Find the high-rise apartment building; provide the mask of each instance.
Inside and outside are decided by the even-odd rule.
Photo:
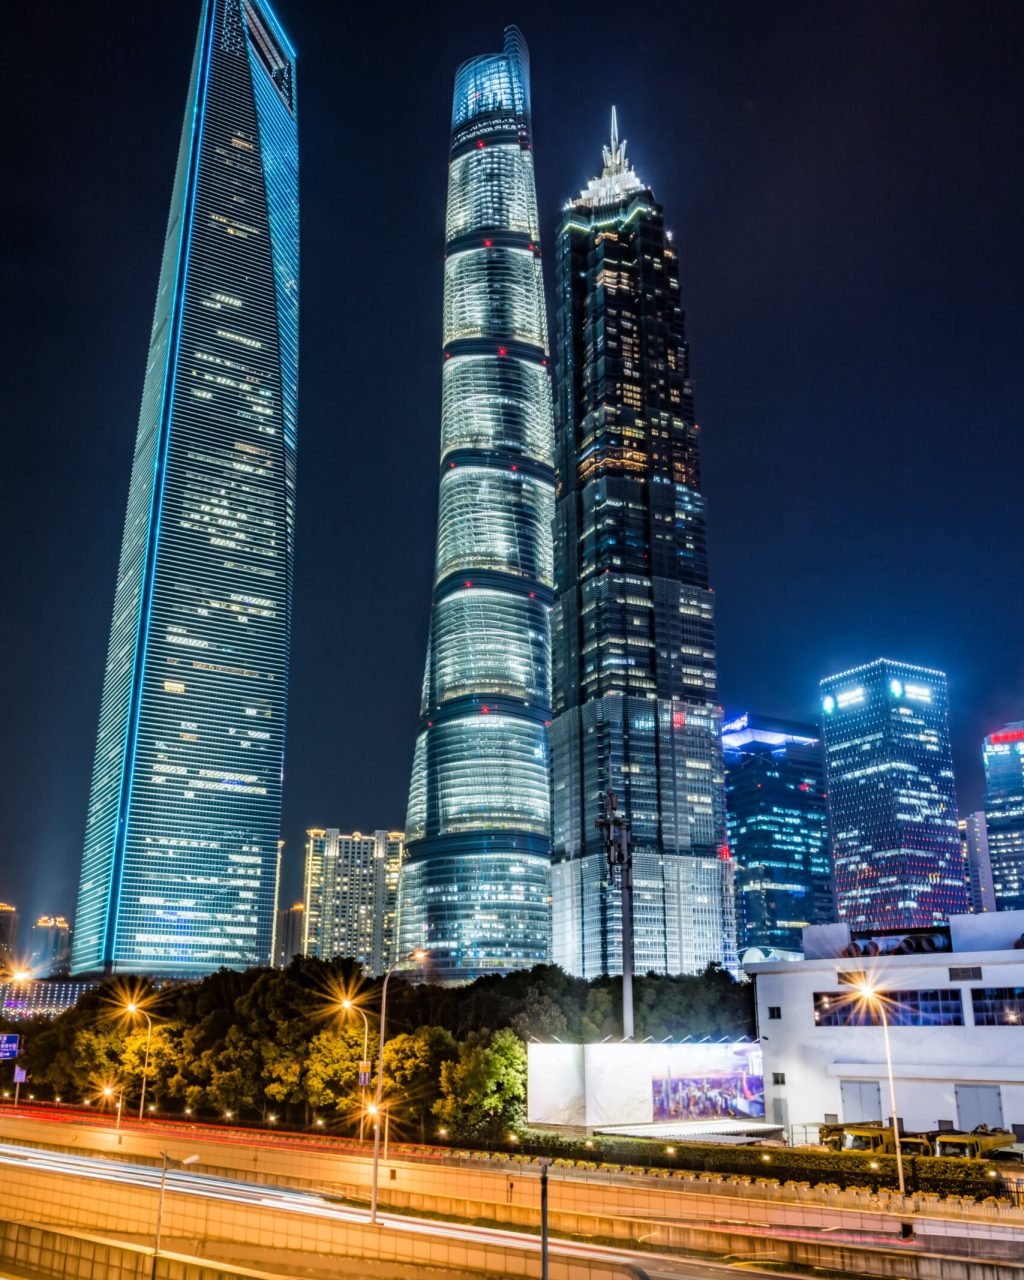
[[[949,735],[947,682],[943,672],[886,659],[880,659],[821,681],[822,715],[838,919],[854,927],[895,928],[930,927],[969,910],[967,871],[957,828],[958,815]]]
[[[0,965],[8,964],[16,958],[18,944],[19,914],[15,906],[5,903],[0,903]]]
[[[275,938],[274,965],[278,967],[286,967],[296,955],[304,955],[305,929],[305,902],[297,902],[290,907],[278,908]]]
[[[476,57],[460,65],[455,77],[447,207],[444,285],[441,450],[436,566],[429,641],[407,819],[408,856],[402,879],[402,951],[429,948],[434,973],[441,979],[458,980],[525,967],[547,960],[549,945],[549,784],[546,728],[550,718],[550,609],[552,594],[553,441],[545,314],[532,150],[528,53],[519,30],[509,27],[502,52]]]
[[[31,971],[33,978],[43,978],[67,972],[71,958],[72,948],[72,932],[68,922],[63,916],[42,916],[32,925],[30,943]]]
[[[298,350],[298,213],[295,61],[293,50],[266,0],[204,0],[192,70],[152,327],[116,588],[88,812],[75,935],[74,972],[125,971],[182,976],[270,961],[282,781],[292,582]]]
[[[403,832],[380,830],[369,833],[342,834],[339,829],[308,829],[305,871],[304,931],[302,953],[327,959],[346,957],[357,959],[371,975],[384,973],[398,959],[398,893],[405,851],[405,838]]]
[[[802,952],[802,928],[833,921],[834,910],[822,744],[816,727],[748,713],[723,724],[728,836],[735,869],[737,929],[740,953],[753,946],[770,951]]]
[[[981,809],[958,820],[958,829],[965,858],[970,889],[971,910],[975,913],[995,911],[997,907],[995,897],[985,812]]]
[[[1017,721],[985,737],[983,755],[986,780],[985,819],[995,903],[998,910],[1024,910],[1024,721]]]
[[[708,580],[705,509],[676,251],[658,202],[627,161],[613,115],[611,143],[603,152],[603,170],[565,210],[557,241],[558,360],[555,402],[558,488],[555,530],[556,600],[553,617],[554,715],[551,736],[553,791],[552,834],[553,961],[573,973],[589,977],[622,969],[619,883],[610,878],[598,820],[604,792],[614,791],[632,828],[635,970],[692,973],[712,962],[733,963],[735,942],[731,876],[726,841],[712,595]]]

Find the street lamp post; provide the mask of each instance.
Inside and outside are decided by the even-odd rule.
[[[161,1151],[162,1167],[155,1231],[154,1247],[151,1272],[151,1280],[156,1280],[158,1260],[160,1250],[162,1221],[168,1166],[186,1167],[198,1163],[200,1158],[196,1153],[180,1160],[174,1159],[167,1152]]]
[[[548,1280],[549,1273],[548,1254],[548,1170],[552,1162],[552,1157],[541,1157],[539,1161],[541,1168],[541,1280]]]
[[[879,991],[866,983],[858,989],[867,1003],[879,1013],[882,1026],[890,1099],[891,1120],[897,1166],[898,1185],[900,1196],[905,1198],[905,1182],[902,1155],[902,1150],[896,1106],[895,1086],[891,1052],[888,1021],[885,1009],[885,998]]]
[[[126,1006],[127,1011],[133,1018],[137,1015],[145,1017],[147,1025],[147,1033],[139,1112],[139,1118],[143,1120],[146,1088],[152,1031],[152,1021],[148,1013],[137,1004],[133,1002]]]
[[[375,1123],[370,1216],[369,1220],[374,1225],[377,1220],[380,1146],[381,1129],[380,1118],[382,1105],[383,1055],[385,1043],[386,1004],[388,984],[393,971],[399,962],[396,961],[386,972],[382,988],[379,1034],[378,1066],[374,1108]],[[423,960],[427,954],[421,950],[415,950],[403,959]]]
[[[362,1017],[364,1024],[364,1044],[363,1055],[359,1073],[363,1072],[363,1064],[367,1064],[366,1068],[368,1072],[368,1052],[369,1024],[368,1019],[364,1011],[350,999],[346,998],[341,1003],[341,1008],[347,1011],[355,1010]],[[359,1134],[359,1140],[362,1141],[364,1136],[364,1125],[366,1106],[365,1096],[366,1092],[366,1085],[361,1085],[361,1100]]]
[[[120,1132],[123,1107],[124,1087],[121,1083],[116,1091],[117,1095],[116,1110],[116,1132]],[[115,1093],[113,1086],[105,1086],[102,1092],[105,1097],[113,1097]]]

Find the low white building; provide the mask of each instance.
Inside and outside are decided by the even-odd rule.
[[[853,933],[841,923],[805,928],[802,962],[757,963],[744,966],[755,981],[759,1033],[764,1055],[766,1119],[786,1126],[795,1141],[816,1139],[812,1126],[824,1121],[890,1120],[891,1112],[881,1016],[851,986],[859,974],[886,997],[897,1113],[907,1130],[971,1129],[980,1124],[1013,1129],[1024,1142],[1024,911],[954,916],[946,928],[924,931]]]

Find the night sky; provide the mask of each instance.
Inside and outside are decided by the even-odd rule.
[[[710,514],[712,584],[717,588],[721,700],[726,708],[815,718],[818,678],[883,654],[948,671],[958,786],[964,812],[981,802],[980,737],[1024,712],[1022,353],[1024,349],[1024,11],[1018,2],[701,0],[697,2],[350,5],[334,0],[278,0],[277,12],[297,47],[302,191],[302,321],[297,559],[284,823],[287,894],[298,891],[304,828],[401,826],[404,816],[431,592],[438,452],[443,224],[452,74],[462,58],[500,49],[504,24],[517,21],[531,46],[535,145],[550,290],[553,234],[560,207],[598,169],[612,102],[638,171],[664,205],[679,248]],[[5,11],[3,224],[2,495],[0,895],[29,915],[73,912],[110,613],[153,304],[198,12],[192,0],[96,0],[96,4],[14,4]]]

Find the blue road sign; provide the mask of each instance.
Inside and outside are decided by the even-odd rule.
[[[0,1034],[0,1060],[8,1060],[16,1058],[19,1052],[20,1036],[16,1034]]]

